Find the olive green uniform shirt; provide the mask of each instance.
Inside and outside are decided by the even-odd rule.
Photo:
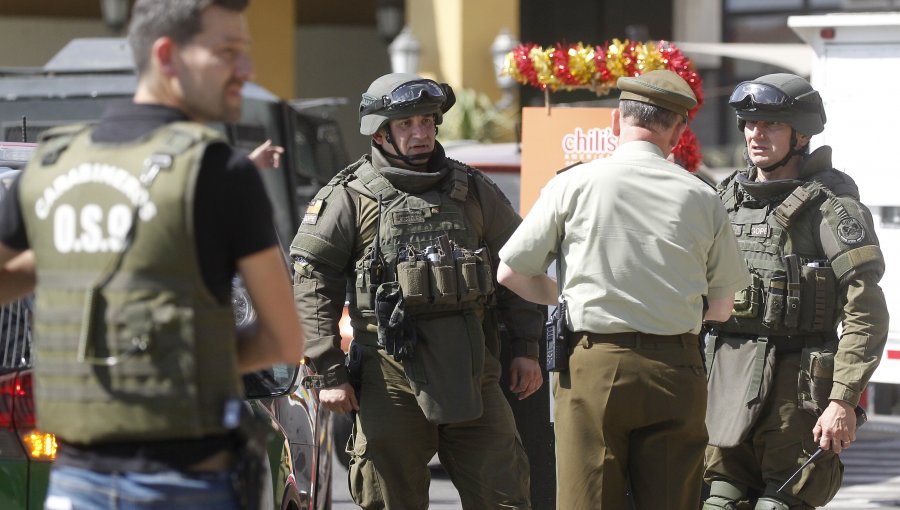
[[[611,157],[575,167],[555,177],[547,184],[530,213],[500,252],[501,259],[516,272],[531,276],[542,274],[553,260],[562,255],[562,296],[568,302],[570,330],[597,333],[636,331],[651,334],[670,335],[688,332],[699,333],[702,320],[702,295],[714,299],[729,296],[749,283],[749,274],[741,257],[724,208],[713,189],[680,167],[666,160],[659,148],[650,142],[634,141],[620,146]]]

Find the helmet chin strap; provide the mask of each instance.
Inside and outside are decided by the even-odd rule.
[[[385,139],[390,143],[396,154],[391,154],[384,150],[380,144],[376,144],[377,149],[389,160],[400,161],[409,166],[416,167],[420,167],[426,164],[433,151],[427,153],[417,154],[410,156],[403,154],[393,138],[391,127],[388,125],[385,131]],[[435,126],[435,135],[437,135],[437,126]]]
[[[796,130],[792,128],[791,130],[790,149],[784,158],[773,164],[764,168],[757,165],[758,169],[765,173],[769,173],[785,165],[796,155],[804,155],[804,150],[795,148],[797,141],[797,134]]]

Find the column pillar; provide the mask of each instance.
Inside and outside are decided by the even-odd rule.
[[[449,83],[454,87],[470,88],[486,94],[495,101],[500,98],[501,92],[496,83],[490,50],[493,40],[505,27],[517,38],[519,33],[519,0],[416,0],[406,2],[406,22],[423,45],[420,60],[420,74]]]
[[[252,41],[251,53],[256,69],[256,77],[255,82],[284,99],[290,99],[295,95],[294,70],[296,62],[295,46],[296,14],[296,0],[257,0],[250,3],[246,12]]]

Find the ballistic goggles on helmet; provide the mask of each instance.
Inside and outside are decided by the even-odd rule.
[[[737,110],[745,110],[752,109],[770,111],[779,111],[795,109],[811,112],[818,112],[821,99],[817,91],[812,90],[795,98],[776,87],[768,84],[755,82],[743,82],[738,85],[729,98],[728,105]]]
[[[366,115],[384,111],[395,111],[423,104],[431,104],[443,106],[446,102],[448,95],[444,85],[427,79],[422,79],[402,84],[389,93],[360,108],[360,115]]]

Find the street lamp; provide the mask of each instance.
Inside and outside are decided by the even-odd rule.
[[[495,105],[498,110],[502,110],[512,105],[514,98],[513,94],[518,84],[513,77],[502,73],[505,63],[506,55],[516,47],[520,43],[517,39],[511,35],[510,31],[504,27],[494,40],[490,48],[494,67],[497,86],[501,89],[502,93],[501,97]]]
[[[378,0],[375,7],[376,27],[377,32],[388,45],[394,39],[402,29],[404,23],[405,7],[404,0]]]
[[[404,26],[400,32],[389,46],[388,49],[390,55],[392,71],[396,73],[416,73],[418,69],[418,65],[421,48],[421,44],[408,26]]]
[[[116,32],[121,31],[128,19],[129,4],[128,0],[101,0],[101,11],[104,22],[109,28]]]

